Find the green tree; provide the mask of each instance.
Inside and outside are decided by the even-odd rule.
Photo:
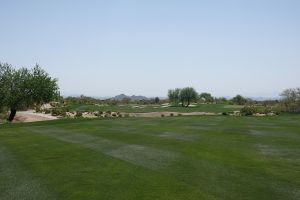
[[[11,65],[7,64],[0,64],[0,101],[2,106],[10,110],[10,114],[7,121],[11,121],[14,119],[16,112],[20,109],[24,109],[32,106],[39,105],[46,103],[52,100],[59,95],[58,89],[57,80],[52,78],[42,69],[37,65],[31,70],[24,68],[18,69],[14,69]]]
[[[182,106],[183,108],[184,106],[188,107],[192,101],[196,101],[197,99],[198,94],[197,93],[194,88],[190,87],[185,87],[187,88],[184,88],[180,90],[180,94],[179,95]]]
[[[214,101],[214,97],[209,93],[201,93],[199,96],[199,98],[201,98],[205,100],[205,102],[210,103],[212,103]]]
[[[181,89],[177,88],[173,90],[169,90],[168,93],[168,97],[170,102],[176,105],[178,105],[180,98],[179,100],[180,90]]]
[[[156,104],[158,104],[160,101],[159,97],[155,97],[154,102]]]
[[[243,105],[247,103],[247,99],[240,95],[235,96],[233,99],[232,97],[232,102],[235,104],[239,105]]]

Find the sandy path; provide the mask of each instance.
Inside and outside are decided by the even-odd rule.
[[[28,110],[30,111],[21,111],[17,112],[16,116],[15,117],[14,122],[32,122],[41,121],[52,120],[59,119],[56,117],[52,116],[49,114],[36,113],[32,110]]]

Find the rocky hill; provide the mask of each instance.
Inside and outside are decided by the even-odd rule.
[[[120,101],[126,98],[132,100],[147,100],[148,98],[144,96],[135,96],[137,95],[128,96],[124,94],[119,94],[121,95],[118,95],[112,98],[119,101]]]

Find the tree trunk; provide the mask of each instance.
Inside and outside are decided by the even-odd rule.
[[[186,107],[188,107],[190,105],[190,101],[188,99]]]
[[[11,110],[10,114],[8,118],[8,121],[12,122],[16,114],[17,110],[15,108],[11,108]]]

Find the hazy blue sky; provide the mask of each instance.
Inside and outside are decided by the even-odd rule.
[[[78,94],[97,96],[110,96],[122,93],[151,96],[165,96],[169,88],[193,86],[200,92],[207,91],[217,96],[231,96],[238,93],[248,96],[276,96],[282,89],[300,86],[300,0],[241,0],[237,1],[227,0],[180,0],[142,0],[72,1],[29,1],[0,0],[0,61],[9,63],[18,67],[24,66],[28,67],[38,63],[53,76],[58,78],[60,87],[63,95]]]

